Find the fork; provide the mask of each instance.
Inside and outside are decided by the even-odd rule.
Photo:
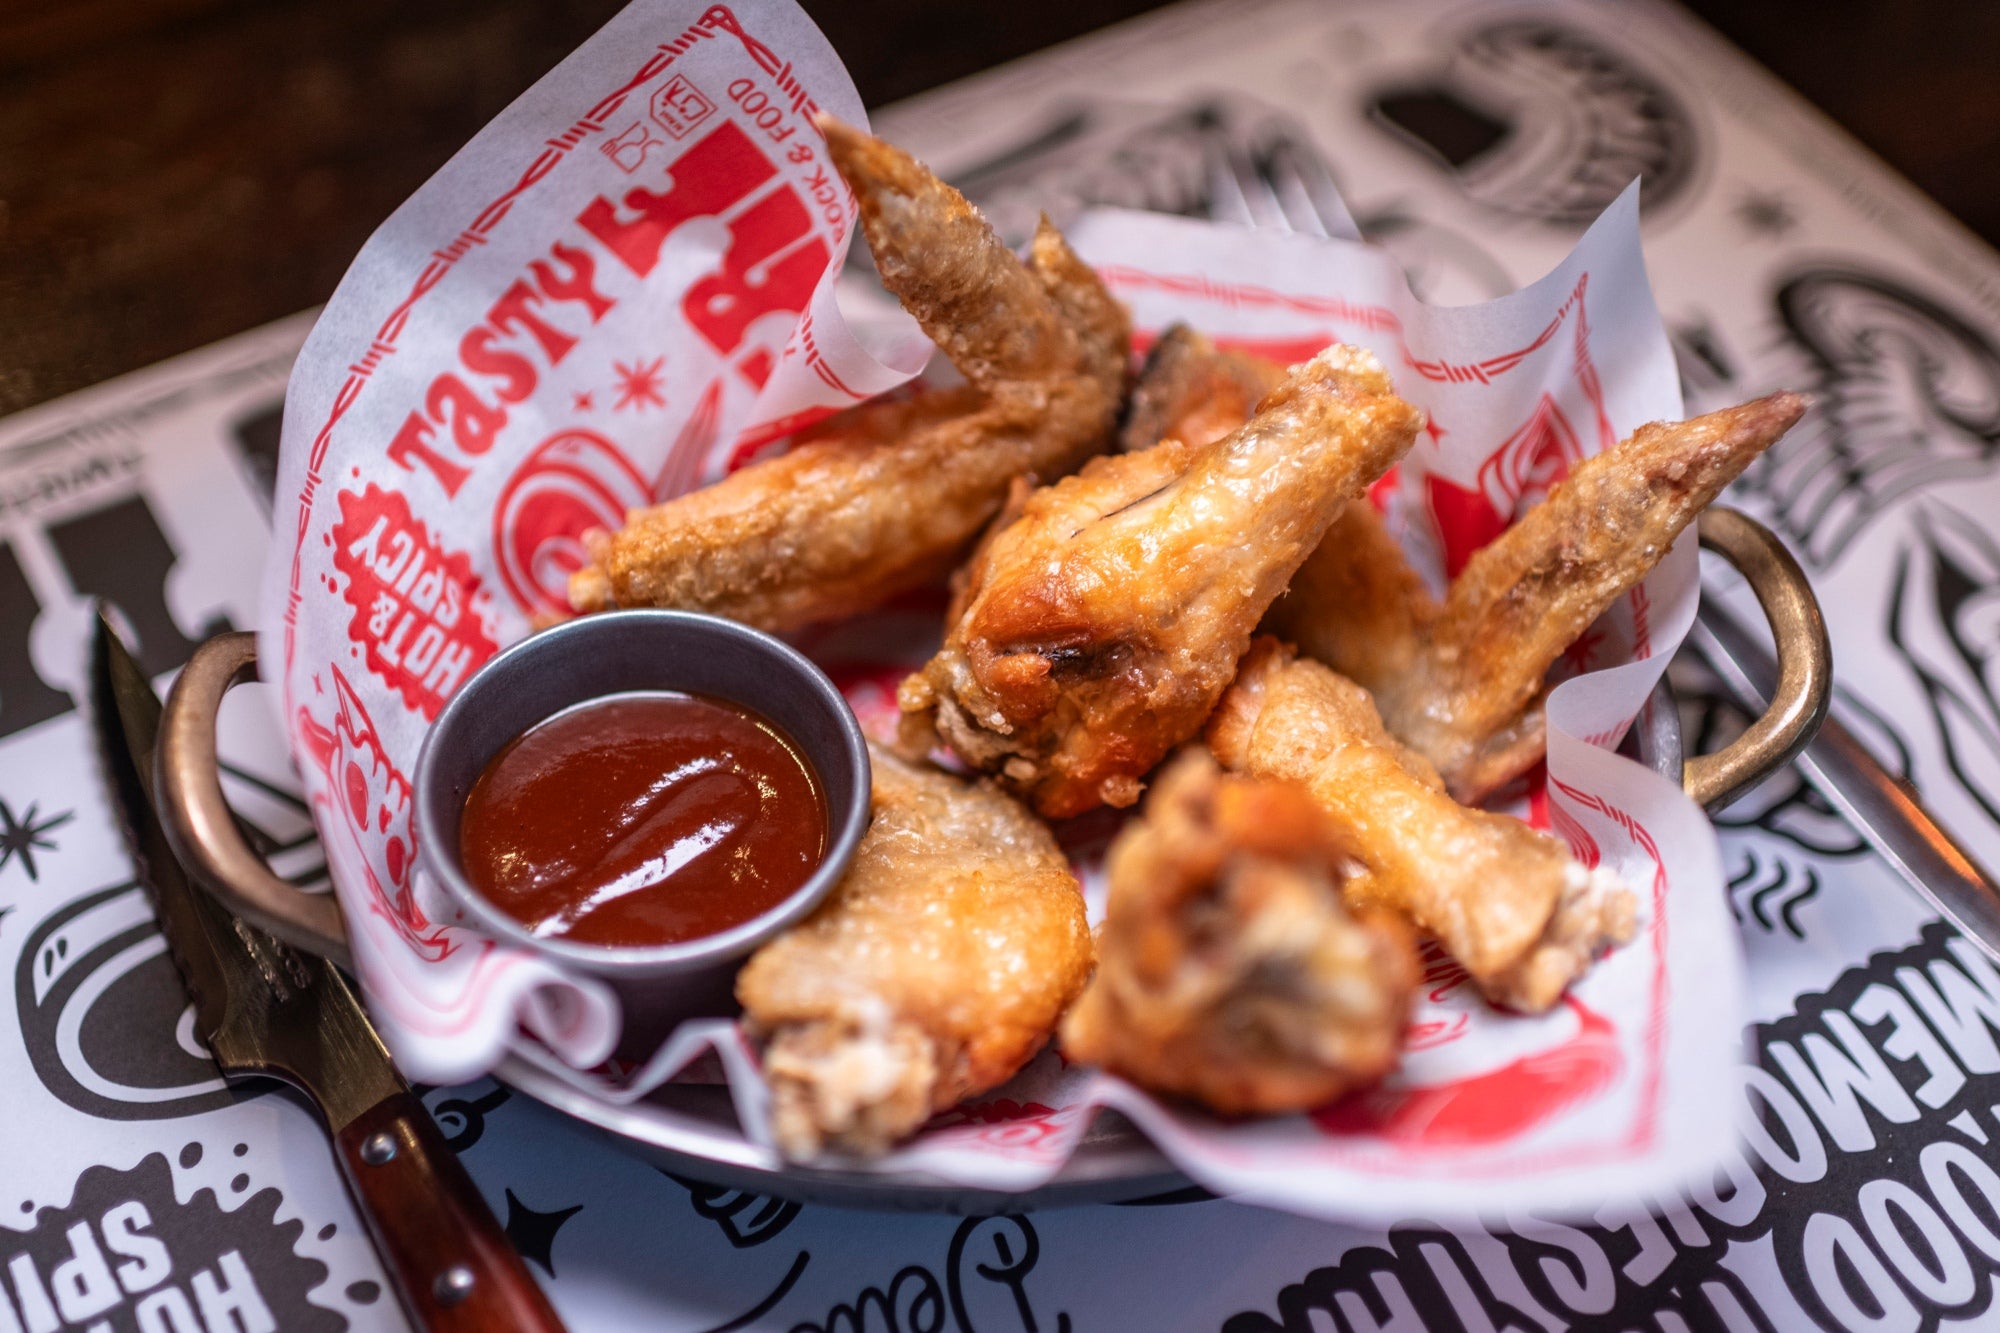
[[[1298,137],[1281,125],[1271,127],[1274,137],[1259,148],[1245,148],[1218,134],[1204,146],[1210,190],[1211,216],[1215,221],[1357,241],[1362,236],[1323,163]]]

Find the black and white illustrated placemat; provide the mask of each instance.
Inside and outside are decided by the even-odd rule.
[[[1691,412],[1785,385],[1814,393],[1817,410],[1733,495],[1780,530],[1811,570],[1834,631],[1843,716],[1990,863],[2000,863],[2000,260],[1739,54],[1670,5],[1571,0],[1497,8],[1420,0],[1206,2],[1181,6],[885,111],[876,128],[926,157],[1017,231],[1038,210],[1101,202],[1226,217],[1218,154],[1335,185],[1364,234],[1402,255],[1432,301],[1479,300],[1539,276],[1632,177],[1641,178],[1652,283],[1676,336]],[[1450,1233],[1415,1219],[1384,1232],[1344,1229],[1213,1200],[966,1220],[807,1208],[674,1180],[494,1083],[429,1091],[426,1101],[571,1326],[579,1329],[1014,1330],[1970,1330],[2000,1326],[2000,971],[1928,913],[1809,788],[1785,774],[1722,818],[1732,901],[1749,959],[1754,1026],[1744,1035],[1742,1167],[1688,1198],[1610,1200],[1592,1219],[1513,1218],[1504,1230]],[[0,1331],[400,1328],[401,1322],[311,1116],[286,1094],[226,1090],[192,1038],[189,1013],[99,784],[80,698],[91,598],[112,603],[148,670],[164,683],[202,637],[253,618],[285,373],[311,321],[306,315],[0,422],[0,1143]],[[249,696],[224,715],[230,791],[285,873],[309,880],[319,862],[273,731]],[[1678,671],[1691,743],[1713,748],[1744,723],[1690,664]]]

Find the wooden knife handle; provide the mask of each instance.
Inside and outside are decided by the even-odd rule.
[[[456,1333],[461,1330],[563,1330],[558,1317],[420,1101],[407,1090],[386,1098],[335,1134],[336,1155],[347,1182],[410,1319],[419,1329]]]

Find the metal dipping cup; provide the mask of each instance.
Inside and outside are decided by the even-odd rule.
[[[422,747],[414,782],[416,840],[422,867],[481,928],[498,940],[542,954],[609,983],[624,1004],[628,1039],[658,1030],[683,1016],[733,1013],[732,982],[741,958],[812,911],[842,877],[870,820],[871,767],[867,746],[852,711],[828,677],[797,651],[770,635],[722,618],[679,611],[636,609],[591,614],[533,635],[494,657],[467,681],[440,712]],[[460,858],[460,827],[467,795],[490,760],[514,738],[561,711],[598,698],[636,691],[681,691],[729,700],[766,717],[791,737],[821,780],[829,818],[827,855],[806,883],[768,911],[726,931],[676,944],[615,946],[537,937],[482,896],[466,879]]]

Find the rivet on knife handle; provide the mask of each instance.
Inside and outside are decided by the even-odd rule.
[[[336,1132],[336,1155],[408,1313],[418,1326],[428,1330],[559,1330],[563,1326],[416,1096],[405,1091],[379,1103]]]

